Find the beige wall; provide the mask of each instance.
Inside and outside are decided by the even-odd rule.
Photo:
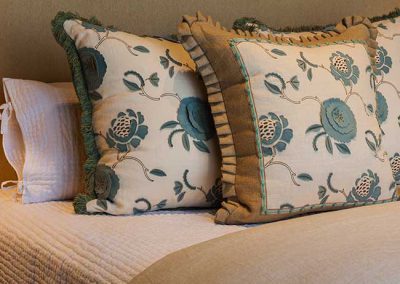
[[[175,33],[175,27],[183,14],[193,14],[197,10],[201,10],[205,14],[209,14],[226,26],[230,27],[234,19],[243,16],[251,16],[256,17],[275,27],[295,26],[334,23],[344,16],[355,14],[371,16],[386,13],[396,7],[400,7],[400,0],[196,0],[62,0],[0,0],[0,78],[9,77],[39,80],[50,82],[71,80],[66,60],[62,50],[53,40],[50,29],[50,21],[59,10],[76,12],[85,17],[96,15],[102,22],[108,25],[113,25],[121,29],[141,34],[160,35]],[[0,181],[11,178],[13,174],[6,162],[2,151],[0,151]],[[0,91],[0,104],[4,101]]]

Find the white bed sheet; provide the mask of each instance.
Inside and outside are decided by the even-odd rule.
[[[214,223],[212,214],[206,210],[196,211],[167,211],[151,213],[138,216],[115,217],[111,216],[85,216],[73,214],[72,202],[53,202],[38,204],[21,205],[13,200],[13,192],[0,192],[0,283],[19,283],[23,282],[36,283],[120,283],[127,282],[150,265],[170,253],[194,244],[247,228],[242,226],[230,226],[218,225]]]

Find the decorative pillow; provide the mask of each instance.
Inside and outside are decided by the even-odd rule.
[[[2,115],[1,127],[3,136],[3,146],[6,157],[17,173],[18,179],[17,183],[19,199],[24,203],[30,203],[69,199],[74,198],[78,193],[83,191],[82,174],[83,176],[82,166],[84,159],[84,154],[81,136],[79,132],[79,123],[80,111],[78,99],[71,83],[64,83],[48,84],[40,82],[14,79],[3,79],[4,90],[6,101]]]
[[[400,9],[396,9],[386,15],[370,18],[378,30],[377,41],[378,45],[376,58],[375,58],[377,70],[376,74],[371,74],[372,81],[375,81],[377,106],[376,111],[377,119],[380,124],[384,138],[381,145],[387,150],[394,177],[397,183],[400,184],[400,147],[398,142],[400,135],[400,111],[397,111],[397,106],[400,102],[400,56],[399,52],[400,48]],[[274,30],[269,28],[263,23],[253,18],[242,18],[235,21],[233,29],[243,29],[263,34],[287,35],[298,38],[303,37],[311,37],[333,31],[331,24],[325,27],[311,27],[289,28],[278,30]],[[304,68],[304,72],[309,72],[308,68]],[[370,72],[370,70],[365,71]]]
[[[374,90],[370,83],[370,74],[364,71],[371,70],[371,62],[374,56],[376,30],[367,19],[359,17],[347,18],[337,25],[334,32],[311,39],[294,39],[272,36],[254,37],[249,32],[236,34],[221,28],[218,23],[214,25],[211,19],[198,14],[198,17],[185,17],[179,29],[183,46],[188,50],[198,66],[206,85],[221,145],[223,160],[224,197],[228,199],[217,213],[216,222],[229,224],[272,221],[308,212],[330,210],[391,201],[395,199],[395,187],[389,162],[381,145],[382,135],[374,113],[376,106]]]
[[[212,117],[203,85],[195,70],[195,64],[180,43],[162,39],[135,35],[104,27],[94,20],[86,20],[69,13],[60,12],[53,21],[53,31],[57,40],[66,50],[78,96],[82,105],[82,126],[88,158],[85,166],[87,196],[78,196],[75,202],[76,213],[90,213],[103,212],[116,215],[121,214],[134,214],[158,209],[184,207],[214,207],[218,202],[221,191],[220,166],[220,156]]]

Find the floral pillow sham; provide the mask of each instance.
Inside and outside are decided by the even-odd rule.
[[[53,21],[53,34],[66,51],[71,68],[74,82],[82,107],[82,127],[88,159],[85,165],[87,195],[79,195],[75,200],[75,212],[80,213],[136,214],[159,209],[183,207],[211,207],[217,205],[221,195],[220,157],[215,130],[205,91],[195,69],[195,65],[188,54],[179,43],[157,38],[138,36],[101,26],[97,21],[82,19],[73,14],[60,12]]]
[[[323,211],[392,201],[397,197],[389,161],[382,146],[382,133],[375,115],[376,105],[374,87],[370,82],[371,64],[374,57],[376,30],[367,19],[359,17],[345,18],[335,29],[335,34],[318,37],[314,40],[277,37],[272,35],[256,37],[238,30],[239,34],[228,32],[199,13],[196,17],[185,17],[179,28],[182,43],[194,59],[206,84],[223,156],[223,166],[224,196],[227,200],[216,214],[217,223],[233,224],[263,222],[269,222],[309,212]]]
[[[375,57],[377,72],[371,74],[371,80],[375,83],[377,104],[376,115],[384,137],[382,144],[387,151],[387,155],[391,164],[394,177],[397,183],[400,184],[400,147],[398,142],[400,135],[400,111],[397,107],[400,103],[400,9],[396,9],[386,15],[370,18],[378,31],[376,40],[378,44],[377,53]],[[292,37],[312,37],[318,34],[331,33],[335,30],[331,26],[321,27],[305,27],[275,31],[269,28],[263,23],[253,18],[242,18],[235,21],[234,26],[235,29],[243,29],[262,34],[272,33],[276,35],[288,35]],[[304,64],[303,72],[311,72]],[[360,70],[368,72],[371,70]]]

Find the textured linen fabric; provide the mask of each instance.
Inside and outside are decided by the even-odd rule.
[[[77,213],[86,213],[103,212],[115,215],[132,214],[165,208],[190,207],[214,207],[221,196],[220,163],[220,153],[205,90],[189,55],[179,43],[159,38],[137,36],[75,18],[71,15],[60,13],[53,22],[56,37],[66,39],[62,46],[68,45],[69,60],[74,64],[80,64],[81,68],[73,68],[77,90],[83,109],[83,124],[85,144],[89,158],[86,164],[87,174],[87,190],[92,198],[83,209],[77,209]],[[83,69],[83,77],[77,73]],[[73,51],[77,53],[76,57],[72,58]]]
[[[13,201],[14,191],[0,192],[0,283],[126,283],[150,265],[168,254],[191,245],[230,233],[246,229],[241,226],[225,226],[215,224],[212,216],[207,210],[191,211],[169,211],[149,213],[139,216],[116,217],[112,216],[86,216],[74,214],[72,202],[53,202],[22,205]]]
[[[176,252],[162,259],[137,276],[131,283],[211,283],[357,283],[400,283],[400,272],[396,264],[399,260],[400,222],[400,203],[389,203],[320,214],[267,224],[205,242]]]
[[[379,155],[381,142],[378,121],[373,117],[376,106],[373,87],[370,82],[371,65],[376,55],[376,29],[367,18],[359,17],[346,17],[331,31],[309,38],[294,38],[271,35],[255,35],[248,32],[229,32],[211,19],[199,13],[195,17],[185,16],[179,27],[179,32],[183,45],[195,61],[206,85],[221,147],[223,162],[222,170],[224,185],[224,197],[228,198],[216,215],[216,221],[229,224],[272,221],[312,211],[330,210],[391,200],[395,188],[388,159],[384,156],[384,148]],[[230,49],[235,40],[242,41],[241,45],[246,46],[246,41],[251,41],[253,50],[246,51],[246,59],[242,58],[240,51]],[[351,151],[346,144],[356,137],[356,120],[360,125],[357,140],[357,157],[352,161]],[[338,173],[337,177],[342,183],[337,190],[331,182],[335,169],[347,170],[345,177]],[[291,149],[290,142],[296,134],[301,138],[305,132],[309,134],[306,141]],[[301,164],[300,169],[293,169],[278,157],[282,152],[284,156],[291,151],[291,155],[286,156],[288,163]],[[288,120],[283,113],[273,113],[279,104],[285,105]],[[348,105],[368,115],[354,117]],[[313,115],[316,123],[301,129],[301,122],[308,123]],[[302,53],[316,56],[312,61],[302,58]],[[303,101],[311,98],[317,102],[315,107]],[[372,172],[368,168],[360,172],[360,167],[366,167],[365,162],[373,168]],[[316,140],[325,134],[324,145]],[[346,55],[351,49],[355,53],[352,59]],[[312,175],[307,172],[307,168],[318,170]],[[356,96],[362,99],[354,106]],[[263,160],[266,155],[272,157],[270,161]],[[339,156],[341,164],[334,164]],[[290,66],[285,59],[292,58]],[[360,61],[360,68],[353,63]],[[376,181],[383,182],[383,186],[378,185]],[[380,171],[379,177],[373,171]],[[317,134],[312,140],[311,133]],[[287,178],[282,177],[287,172]],[[309,195],[313,191],[313,198]]]
[[[80,107],[72,83],[62,83],[48,84],[34,81],[13,79],[3,79],[7,102],[10,108],[3,113],[2,128],[3,132],[3,145],[6,156],[18,175],[18,187],[22,203],[30,203],[57,200],[73,199],[77,194],[83,190],[82,175],[82,167],[84,156],[81,136],[79,130]],[[9,116],[8,120],[3,119],[5,115]]]

